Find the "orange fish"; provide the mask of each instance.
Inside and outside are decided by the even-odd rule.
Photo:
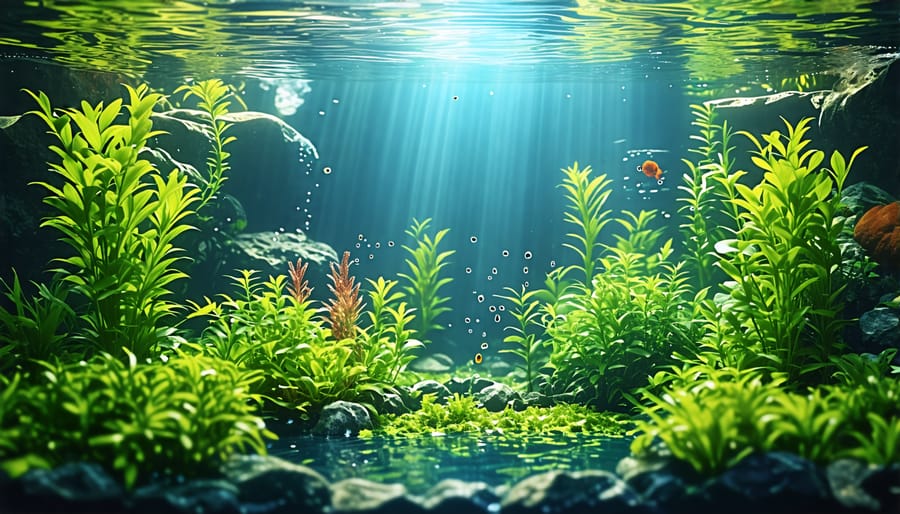
[[[476,354],[474,358],[474,363],[477,364],[481,364],[483,361],[483,357],[481,353],[476,353]]]
[[[656,178],[659,185],[663,185],[663,178],[662,180],[663,171],[655,161],[650,160],[646,160],[643,164],[637,167],[637,171],[643,173],[649,177]]]

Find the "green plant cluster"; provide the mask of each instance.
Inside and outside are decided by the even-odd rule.
[[[528,407],[520,411],[509,408],[499,412],[491,412],[481,408],[473,397],[456,394],[443,404],[436,401],[433,395],[422,396],[422,407],[417,411],[399,415],[382,415],[378,417],[380,427],[375,431],[364,431],[360,436],[370,436],[376,433],[391,436],[402,436],[411,437],[463,432],[488,433],[511,435],[567,434],[584,433],[612,436],[623,436],[628,428],[627,422],[617,415],[596,411],[588,407],[574,404],[557,404],[548,408]]]
[[[450,307],[446,305],[450,298],[439,294],[442,288],[452,282],[452,277],[443,276],[444,269],[449,265],[448,259],[456,252],[452,250],[441,251],[439,246],[450,229],[442,229],[433,235],[429,235],[431,218],[420,221],[414,219],[411,227],[406,231],[407,235],[415,241],[415,246],[403,245],[410,257],[405,260],[410,272],[398,274],[407,284],[403,287],[406,297],[416,311],[415,330],[420,340],[427,341],[426,337],[431,332],[440,330],[444,327],[435,320],[442,314],[451,311]]]
[[[879,369],[848,362],[842,366],[853,370],[842,383],[794,392],[786,387],[787,374],[771,375],[760,370],[727,368],[718,369],[697,365],[680,370],[664,394],[657,395],[645,390],[643,397],[648,402],[643,412],[649,419],[636,421],[640,435],[633,441],[632,450],[639,454],[647,451],[656,437],[662,440],[674,456],[689,463],[701,474],[717,474],[754,452],[788,451],[822,464],[850,456],[881,465],[900,461],[900,381],[883,375],[886,364]],[[865,378],[857,381],[860,372]],[[883,362],[890,362],[891,354]]]
[[[255,396],[249,390],[263,377],[258,373],[247,373],[228,361],[179,352],[165,362],[139,363],[135,355],[128,352],[126,361],[108,354],[100,354],[89,362],[61,363],[41,363],[44,372],[30,379],[16,372],[11,378],[0,377],[0,467],[14,477],[33,467],[51,467],[73,461],[93,461],[108,464],[120,477],[128,488],[157,474],[173,478],[213,472],[219,463],[235,452],[251,450],[265,454],[265,439],[274,438],[254,411]]]
[[[602,207],[609,194],[609,182],[604,175],[591,178],[590,167],[579,169],[577,164],[565,170],[564,186],[570,203],[566,218],[577,229],[568,235],[573,242],[566,244],[579,255],[583,263],[562,268],[550,274],[542,294],[545,300],[541,322],[550,340],[551,352],[548,367],[552,369],[551,386],[576,395],[578,399],[601,408],[619,410],[628,408],[623,394],[642,386],[656,370],[675,363],[674,355],[693,343],[697,330],[693,323],[693,298],[682,263],[672,262],[671,240],[659,245],[662,230],[649,228],[656,211],[642,211],[636,214],[623,210],[621,217],[614,218]],[[610,221],[614,221],[624,229],[625,235],[615,234],[615,244],[604,244],[599,241],[602,229]],[[583,276],[583,280],[567,280],[568,275]]]

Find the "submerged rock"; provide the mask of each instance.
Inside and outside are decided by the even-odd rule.
[[[275,512],[322,512],[332,501],[331,492],[328,481],[321,475],[308,467],[294,464],[276,457],[251,455],[234,456],[225,463],[222,470],[226,477],[236,485],[241,503],[245,505],[242,511],[263,514]]]
[[[464,378],[456,377],[452,377],[445,385],[451,393],[455,394],[468,395],[479,393],[484,389],[496,383],[495,382],[478,376],[471,376]]]
[[[371,429],[373,426],[371,418],[366,408],[357,403],[344,401],[337,401],[325,406],[322,411],[319,419],[312,431],[315,435],[342,436],[357,435],[361,429]]]
[[[174,486],[166,484],[151,485],[140,489],[135,492],[129,502],[137,512],[159,512],[193,514],[199,513],[238,514],[242,512],[241,505],[238,496],[238,489],[234,484],[221,480],[197,480]]]
[[[826,469],[826,474],[832,493],[836,500],[849,509],[864,509],[877,512],[880,508],[879,501],[867,493],[862,486],[863,481],[879,467],[854,459],[841,459],[828,465]]]
[[[468,513],[483,512],[498,512],[500,499],[487,483],[479,482],[469,482],[453,479],[445,479],[434,486],[423,495],[417,498],[417,502],[429,513],[454,514],[464,512]]]
[[[501,503],[501,513],[534,514],[572,512],[602,512],[606,513],[627,512],[650,512],[639,503],[639,497],[620,479],[611,473],[597,470],[570,472],[553,471],[528,477],[514,485],[504,496]]]
[[[332,512],[343,513],[358,512],[373,513],[396,513],[421,512],[423,509],[408,497],[406,487],[402,484],[383,484],[359,478],[351,478],[336,482],[331,486],[332,496]]]
[[[500,383],[494,383],[479,392],[476,397],[483,405],[485,409],[491,412],[499,412],[503,410],[515,400],[520,398],[518,394],[507,385]]]
[[[124,489],[100,464],[85,462],[70,462],[51,470],[35,469],[28,472],[19,480],[19,492],[27,505],[30,512],[50,512],[74,510],[86,512],[96,512],[117,511],[123,508]]]
[[[434,380],[424,380],[417,383],[411,388],[411,392],[424,396],[428,394],[433,395],[438,403],[442,403],[452,396],[452,394],[446,386]]]

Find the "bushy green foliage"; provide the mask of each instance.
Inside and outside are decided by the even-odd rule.
[[[569,203],[568,210],[565,214],[565,221],[576,226],[576,231],[565,235],[575,241],[563,245],[576,252],[582,260],[581,266],[572,267],[583,272],[585,286],[590,287],[596,264],[597,254],[600,248],[600,234],[609,220],[610,212],[603,207],[611,192],[609,188],[611,182],[604,173],[593,177],[590,165],[580,169],[576,161],[572,166],[562,170],[565,176],[561,185],[566,191],[566,198]]]
[[[199,191],[186,187],[188,178],[175,169],[166,176],[140,155],[148,140],[161,132],[153,130],[151,116],[162,95],[148,92],[145,85],[136,88],[126,87],[128,99],[115,99],[109,105],[82,103],[79,109],[54,109],[44,93],[30,93],[40,108],[31,112],[44,121],[60,144],[49,147],[61,160],[50,167],[62,180],[61,187],[50,181],[37,182],[49,192],[44,201],[56,212],[41,223],[60,231],[62,240],[73,251],[70,256],[57,259],[56,275],[86,304],[77,310],[82,325],[79,336],[86,346],[97,351],[119,354],[123,346],[143,359],[153,352],[163,335],[162,321],[170,317],[177,305],[166,299],[171,282],[186,276],[174,266],[181,258],[173,240],[192,227],[184,222]],[[125,123],[115,123],[124,107],[128,113]]]
[[[785,121],[787,134],[776,131],[763,135],[764,147],[753,135],[744,133],[756,147],[751,159],[764,173],[762,181],[753,187],[740,183],[735,184],[736,197],[730,202],[738,209],[736,238],[717,243],[719,255],[717,263],[730,280],[724,283],[724,291],[710,307],[708,317],[713,335],[705,346],[715,358],[728,366],[749,367],[763,366],[776,371],[784,371],[794,378],[823,369],[839,347],[842,326],[840,293],[843,289],[840,248],[836,240],[843,223],[836,215],[841,191],[853,160],[863,149],[856,150],[848,163],[839,152],[832,153],[830,170],[818,170],[825,154],[817,150],[803,150],[811,141],[804,139],[810,119],[804,119],[795,127]]]
[[[44,372],[27,383],[18,372],[10,379],[0,378],[0,467],[15,477],[33,467],[52,467],[69,461],[91,461],[99,463],[119,476],[128,488],[147,480],[154,474],[189,477],[213,473],[219,463],[234,452],[251,450],[262,454],[266,452],[265,439],[275,437],[253,413],[251,387],[262,378],[259,372],[245,372],[228,361],[179,353],[167,361],[139,364],[136,355],[126,352],[127,360],[100,353],[92,361],[69,364],[44,363]]]
[[[6,289],[5,294],[14,310],[10,311],[0,308],[0,371],[8,371],[15,366],[32,367],[36,360],[48,360],[52,358],[64,358],[70,350],[68,342],[68,330],[75,316],[73,309],[66,303],[68,291],[64,284],[56,281],[50,284],[34,283],[38,294],[32,298],[27,297],[24,293],[17,273],[14,270],[12,283],[8,284],[0,278],[0,282]]]
[[[285,292],[286,278],[283,274],[261,283],[252,271],[242,270],[240,276],[232,277],[239,292],[238,296],[220,295],[221,302],[208,301],[204,306],[195,305],[195,311],[189,317],[206,316],[212,320],[200,341],[203,351],[215,357],[232,361],[244,368],[260,371],[263,377],[254,391],[278,406],[303,412],[310,407],[317,409],[332,401],[355,398],[366,379],[366,366],[352,357],[354,340],[334,341],[309,301],[299,303]]]
[[[642,411],[650,419],[637,421],[639,433],[631,447],[638,455],[648,450],[654,438],[661,439],[676,457],[689,463],[701,474],[720,473],[753,452],[784,451],[795,453],[822,464],[843,457],[857,457],[876,463],[900,462],[900,448],[897,437],[900,431],[900,380],[883,376],[870,375],[865,384],[826,386],[793,393],[784,387],[787,375],[755,369],[715,369],[702,365],[687,367],[665,377],[668,384],[664,393],[658,395],[644,390]]]
[[[433,395],[424,395],[421,410],[396,416],[390,415],[379,416],[379,428],[377,432],[392,436],[417,436],[464,432],[534,435],[539,434],[559,433],[563,434],[586,433],[620,436],[626,432],[626,422],[614,415],[598,412],[583,406],[571,404],[558,404],[548,408],[529,407],[521,411],[508,408],[500,412],[491,412],[481,408],[473,397],[456,394],[444,404],[436,402]],[[364,432],[362,436],[370,435],[374,432]]]
[[[405,260],[410,272],[397,275],[407,282],[403,289],[409,302],[415,309],[416,315],[413,326],[418,339],[428,343],[427,335],[431,332],[444,329],[436,320],[442,314],[452,309],[446,305],[450,298],[440,295],[440,290],[452,281],[451,277],[442,276],[443,271],[449,264],[448,258],[454,254],[454,250],[440,251],[440,244],[450,229],[444,228],[433,235],[429,234],[431,218],[420,221],[414,219],[411,227],[405,233],[415,241],[415,246],[402,245],[411,257]]]
[[[555,302],[545,308],[544,324],[552,342],[550,365],[554,370],[550,385],[575,393],[579,399],[601,408],[616,409],[626,408],[623,394],[645,385],[647,378],[658,369],[675,363],[674,355],[693,343],[696,331],[692,318],[693,311],[683,263],[671,263],[671,240],[656,248],[662,230],[648,228],[656,212],[644,211],[636,215],[626,211],[615,221],[624,228],[626,236],[616,235],[616,245],[603,245],[604,255],[597,261],[600,269],[588,283],[571,282],[561,290],[553,284]],[[589,181],[589,176],[585,175],[578,180]],[[578,255],[588,255],[585,248]]]
[[[408,327],[415,318],[411,309],[400,299],[405,295],[393,289],[399,283],[394,280],[385,280],[382,276],[375,280],[367,279],[371,287],[369,294],[372,309],[366,312],[371,325],[363,331],[362,338],[366,339],[365,347],[368,349],[365,360],[370,375],[387,384],[393,386],[408,364],[415,358],[414,351],[425,346],[421,341],[411,338],[413,331]]]

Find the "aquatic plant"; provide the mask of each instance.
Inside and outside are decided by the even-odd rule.
[[[333,296],[326,305],[327,315],[326,320],[330,327],[332,337],[337,340],[354,340],[358,332],[357,322],[363,307],[363,303],[359,295],[360,284],[355,284],[355,277],[350,276],[349,267],[350,252],[345,250],[339,265],[332,262],[330,266],[331,272],[328,276],[331,281],[328,287]]]
[[[715,258],[714,245],[732,233],[736,216],[731,202],[734,185],[743,173],[734,173],[732,169],[734,162],[730,154],[733,148],[729,143],[733,132],[725,120],[721,125],[715,123],[716,113],[711,104],[691,105],[694,118],[692,125],[698,128],[700,134],[690,135],[691,139],[701,142],[699,146],[688,151],[700,155],[699,160],[695,163],[687,159],[681,159],[690,172],[683,175],[684,184],[677,188],[686,194],[676,199],[684,204],[678,210],[685,220],[679,227],[684,237],[683,242],[684,250],[682,256],[695,278],[695,286],[698,290],[711,285]],[[730,225],[726,225],[720,218],[722,212],[731,213]]]
[[[214,473],[218,465],[231,454],[250,450],[260,454],[266,454],[265,440],[275,437],[253,412],[255,397],[248,392],[261,377],[260,372],[247,372],[226,361],[178,352],[166,362],[139,363],[135,355],[126,351],[126,360],[103,353],[88,362],[65,364],[43,362],[44,372],[27,382],[18,372],[10,378],[0,377],[0,468],[15,477],[34,467],[49,468],[71,461],[95,461],[120,478],[129,489],[157,474],[167,477],[193,477]]]
[[[616,235],[616,244],[603,246],[605,253],[598,261],[601,272],[595,274],[590,284],[574,284],[559,295],[556,303],[545,307],[543,320],[552,348],[549,365],[554,371],[549,380],[554,392],[571,392],[580,400],[605,409],[627,409],[624,395],[646,384],[647,377],[660,368],[676,363],[673,355],[692,345],[698,331],[691,317],[694,311],[683,263],[671,263],[671,239],[657,249],[657,242],[662,233],[661,229],[650,229],[649,225],[656,211],[643,211],[636,215],[626,211],[615,221],[625,229],[625,236]],[[583,174],[579,181],[588,182],[590,177]]]
[[[755,452],[781,451],[792,452],[819,463],[826,463],[844,457],[859,457],[875,463],[900,462],[896,436],[900,422],[900,381],[884,376],[870,376],[867,383],[819,387],[800,392],[792,392],[785,388],[787,376],[758,369],[715,369],[705,365],[687,366],[668,376],[665,392],[659,395],[644,390],[641,410],[647,419],[636,420],[638,434],[632,444],[632,451],[639,455],[649,452],[656,437],[662,441],[677,459],[686,461],[700,473],[711,475],[719,473]]]
[[[304,279],[308,266],[309,262],[303,263],[299,257],[295,266],[292,262],[288,262],[289,270],[289,275],[292,283],[289,287],[289,293],[297,305],[302,305],[308,300],[312,292],[313,288],[309,286],[308,280]]]
[[[370,375],[384,381],[387,384],[393,386],[408,364],[415,358],[414,351],[425,346],[421,341],[411,338],[413,332],[409,327],[415,315],[405,302],[401,301],[403,293],[394,290],[399,281],[386,280],[381,276],[375,280],[367,279],[371,287],[369,294],[371,310],[366,311],[371,325],[363,332],[367,340],[365,347],[369,349],[365,361]]]
[[[175,89],[174,94],[184,93],[183,100],[195,98],[201,111],[208,120],[208,129],[212,143],[207,161],[207,175],[195,177],[200,179],[201,192],[195,210],[201,214],[204,207],[215,198],[227,178],[226,174],[230,167],[227,161],[231,154],[225,150],[225,146],[237,139],[233,136],[226,136],[226,132],[233,124],[222,119],[228,114],[231,103],[230,99],[234,96],[231,88],[218,79],[202,80],[192,85],[185,84]]]
[[[45,93],[29,93],[40,107],[31,113],[43,120],[60,144],[49,147],[62,161],[49,166],[64,181],[60,187],[48,182],[37,182],[49,192],[43,201],[56,212],[44,220],[40,226],[53,228],[61,232],[61,240],[73,251],[72,255],[54,260],[60,265],[52,271],[88,304],[77,309],[81,325],[78,336],[88,349],[120,355],[123,347],[141,358],[151,355],[168,330],[160,324],[178,307],[166,298],[171,282],[187,276],[174,265],[185,258],[174,244],[175,238],[192,228],[185,221],[191,205],[197,201],[198,190],[186,187],[188,178],[176,170],[164,175],[140,155],[148,140],[161,132],[153,130],[152,114],[163,95],[148,92],[146,84],[134,88],[125,85],[128,95],[127,102],[118,98],[107,105],[82,102],[80,109],[54,109]],[[125,123],[116,124],[124,105],[128,113]]]
[[[68,339],[70,326],[75,317],[75,312],[66,302],[68,294],[68,288],[57,280],[48,285],[34,282],[37,294],[29,299],[23,291],[18,275],[14,269],[12,282],[8,284],[0,278],[0,283],[6,289],[5,294],[13,308],[12,312],[0,307],[0,371],[7,371],[14,366],[32,367],[36,361],[54,358],[66,358],[71,351],[80,357],[81,353],[72,349]]]
[[[430,228],[431,218],[427,218],[421,221],[414,219],[410,228],[404,232],[415,241],[415,246],[402,245],[411,258],[404,259],[409,269],[409,273],[401,273],[397,275],[408,283],[402,288],[416,313],[414,328],[418,339],[426,343],[430,340],[426,339],[430,332],[442,330],[443,326],[435,321],[442,314],[452,310],[447,304],[451,298],[440,295],[441,288],[453,281],[451,277],[442,276],[442,272],[449,264],[448,258],[454,254],[455,250],[440,251],[440,245],[449,230],[445,228],[432,235],[428,233]]]
[[[391,436],[402,436],[413,437],[462,432],[531,435],[556,433],[561,434],[588,433],[612,436],[623,436],[629,424],[619,416],[594,410],[584,406],[573,404],[557,404],[549,408],[528,407],[520,411],[509,408],[499,412],[491,412],[481,408],[472,396],[456,394],[445,403],[438,403],[432,395],[423,395],[421,409],[401,415],[379,415],[377,430],[360,432],[360,437],[367,437],[376,433]]]
[[[533,391],[536,376],[542,366],[538,359],[538,352],[548,343],[539,335],[544,332],[540,320],[541,314],[540,301],[535,298],[541,294],[540,290],[526,291],[524,284],[519,291],[505,286],[510,295],[495,295],[509,302],[511,306],[508,310],[509,314],[514,318],[516,324],[504,327],[504,329],[513,332],[503,338],[503,342],[514,346],[502,348],[499,353],[509,353],[515,355],[521,359],[520,365],[524,372],[527,392]]]
[[[821,150],[803,150],[811,141],[804,139],[811,117],[793,126],[785,120],[787,134],[776,131],[762,135],[765,146],[752,134],[741,132],[757,147],[750,159],[764,172],[762,181],[754,187],[735,183],[736,197],[730,202],[738,209],[736,238],[717,243],[717,264],[730,280],[724,283],[725,293],[709,306],[708,318],[713,336],[706,346],[724,364],[745,367],[763,366],[776,371],[784,371],[794,378],[825,368],[840,344],[839,332],[845,321],[841,320],[842,262],[840,248],[836,240],[844,222],[836,214],[843,185],[853,161],[864,148],[856,149],[848,163],[838,151],[831,154],[831,170],[817,171],[825,155]]]
[[[591,178],[592,171],[590,165],[580,169],[576,161],[573,166],[563,169],[565,176],[561,185],[566,191],[566,197],[569,203],[568,210],[565,214],[565,220],[576,226],[577,231],[565,235],[574,240],[574,243],[564,243],[565,247],[570,248],[578,254],[582,261],[581,266],[576,266],[584,275],[584,285],[589,287],[593,279],[597,256],[601,245],[599,238],[601,232],[609,220],[609,211],[604,209],[604,205],[611,192],[609,188],[611,181],[603,174]]]

